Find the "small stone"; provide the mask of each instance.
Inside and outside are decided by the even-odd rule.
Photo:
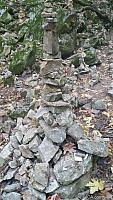
[[[66,138],[66,132],[65,128],[60,127],[62,128],[54,127],[56,128],[52,128],[44,132],[47,137],[47,138],[51,139],[54,143],[59,143],[59,144],[63,142]]]
[[[32,139],[29,143],[29,148],[33,153],[34,151],[34,153],[38,151],[38,147],[41,143],[41,139],[37,136],[34,136],[36,137]]]
[[[35,169],[31,169],[29,176],[31,180],[32,186],[36,189],[40,191],[42,191],[46,188],[48,184],[49,174],[49,167],[48,163],[37,163],[34,168]]]
[[[26,117],[32,119],[34,119],[36,116],[36,112],[35,114],[34,110],[30,109],[28,112]]]
[[[27,145],[20,145],[20,148],[19,146],[22,156],[26,158],[34,158],[34,157],[33,153],[32,153]]]
[[[46,193],[50,193],[54,191],[58,188],[59,188],[59,185],[51,169],[50,172],[49,181],[47,186],[45,190],[43,191]]]
[[[31,194],[29,190],[27,190],[23,192],[23,200],[37,200],[37,197],[32,194]]]
[[[60,113],[62,114],[57,115],[56,120],[57,123],[61,126],[67,126],[68,127],[72,125],[73,123],[73,113],[69,110],[65,110],[67,111]]]
[[[16,173],[17,169],[12,170],[14,169],[9,169],[4,177],[4,180],[9,180],[13,178]]]
[[[20,185],[24,187],[26,187],[28,184],[28,180],[26,176],[26,174],[22,175],[24,176],[20,176]]]
[[[15,169],[17,166],[18,165],[16,159],[14,157],[13,160],[9,162],[9,164],[10,168]]]
[[[37,133],[37,128],[32,128],[28,130],[23,139],[23,144],[26,144],[30,142],[34,137]]]
[[[42,142],[39,146],[38,149],[39,149],[39,153],[41,157],[43,162],[49,162],[54,156],[55,155],[59,148],[58,146],[53,144],[53,143],[49,138],[45,137]]]
[[[62,154],[62,150],[60,148],[57,153],[55,155],[53,159],[54,164],[58,163],[57,162],[60,158]]]
[[[23,200],[38,200],[36,199],[42,200],[46,200],[46,196],[45,193],[39,192],[41,191],[36,190],[33,188],[31,188],[33,187],[29,185],[28,188],[28,190],[25,190],[23,193]]]
[[[108,95],[112,97],[113,97],[113,89],[109,89],[108,91]]]
[[[48,113],[48,109],[47,108],[39,107],[39,109],[37,109],[36,116],[37,119],[41,118],[44,114]]]
[[[102,157],[107,157],[108,155],[109,150],[108,149],[108,143],[103,140],[104,139],[99,138],[94,140],[92,139],[81,139],[77,142],[78,146],[78,150],[79,149],[86,152],[90,154],[92,154]]]
[[[56,92],[42,95],[42,98],[46,101],[51,102],[58,101],[62,99],[62,92],[60,92],[54,93]]]
[[[11,148],[11,143],[9,142],[2,150],[0,154],[0,158],[1,157],[6,160],[6,159],[10,158],[9,157],[12,153],[13,152],[13,148]]]
[[[67,102],[71,101],[71,97],[72,98],[70,94],[62,94],[62,97],[65,102]]]
[[[0,169],[3,167],[6,161],[5,159],[0,156]]]
[[[6,185],[4,189],[5,192],[12,192],[20,190],[21,186],[20,187],[20,183],[14,183],[10,185]]]
[[[18,172],[21,177],[23,175],[26,174],[27,170],[26,166],[24,165],[26,164],[22,164],[22,166],[20,167]]]
[[[84,138],[84,134],[83,130],[80,126],[80,125],[75,122],[74,123],[71,127],[70,125],[70,129],[69,127],[67,131],[68,136],[69,134],[73,139],[78,140],[81,138]]]
[[[14,149],[18,149],[19,144],[17,139],[15,135],[11,135],[13,136],[10,136],[10,140],[11,144],[12,145]]]
[[[53,117],[52,113],[48,112],[48,113],[43,114],[43,118],[45,122],[49,125],[52,125],[54,121],[54,117]]]
[[[15,135],[19,143],[21,143],[23,138],[23,136],[22,132],[18,130],[19,131],[16,131]]]
[[[19,149],[14,149],[13,155],[15,158],[19,158],[21,155],[21,153]]]
[[[106,104],[102,101],[104,100],[98,100],[92,104],[92,108],[94,109],[103,111],[106,110]]]
[[[12,192],[8,193],[3,193],[3,200],[21,200],[21,194],[16,192]]]

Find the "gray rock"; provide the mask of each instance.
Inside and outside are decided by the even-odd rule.
[[[39,109],[37,109],[36,116],[37,119],[41,118],[44,114],[48,113],[48,109],[47,108],[39,107]]]
[[[25,190],[23,193],[23,200],[37,200],[37,197],[32,194],[31,194],[29,190]]]
[[[5,192],[11,192],[20,190],[21,186],[20,187],[20,183],[14,183],[10,185],[7,184],[4,189]]]
[[[17,169],[12,170],[14,169],[9,169],[4,177],[4,180],[9,180],[13,178],[17,171]]]
[[[50,139],[54,142],[57,143],[62,143],[66,138],[66,133],[65,128],[57,128],[59,127],[52,128],[46,124],[44,120],[40,120],[39,122],[44,131],[44,134]]]
[[[6,161],[5,159],[0,156],[0,169],[3,167]]]
[[[28,190],[25,190],[23,193],[23,200],[38,200],[36,199],[42,200],[46,200],[46,196],[45,193],[39,192],[41,191],[35,190],[30,184],[28,187]]]
[[[33,153],[32,153],[27,145],[20,145],[19,149],[20,149],[22,156],[26,158],[34,158],[34,157]]]
[[[36,112],[35,114],[34,110],[30,109],[28,112],[26,117],[32,119],[34,119],[36,116]]]
[[[23,138],[23,133],[19,130],[17,131],[16,131],[15,135],[19,143],[21,143]]]
[[[10,168],[15,169],[18,165],[16,160],[13,156],[13,160],[9,162],[9,164]]]
[[[84,138],[85,137],[84,134],[83,130],[78,123],[74,122],[75,123],[71,126],[70,127],[69,129],[68,127],[67,134],[73,138],[73,139],[78,140],[81,138]]]
[[[12,121],[10,120],[6,120],[8,121],[5,121],[2,127],[2,129],[5,133],[9,134],[11,130]]]
[[[92,103],[92,108],[94,109],[103,111],[106,110],[106,104],[102,101],[104,100],[97,100],[96,102]]]
[[[99,138],[94,140],[92,139],[81,139],[77,142],[78,146],[78,150],[79,149],[86,152],[90,154],[92,154],[102,157],[107,157],[108,155],[108,143],[103,140],[104,139]]]
[[[53,113],[48,112],[48,113],[43,114],[43,118],[45,122],[49,125],[52,125],[54,120],[54,118],[52,114]]]
[[[19,158],[21,155],[21,153],[19,149],[14,149],[13,155],[15,158]]]
[[[71,97],[72,98],[70,94],[62,94],[62,97],[65,102],[67,102],[71,101]]]
[[[46,193],[50,193],[54,191],[58,188],[59,188],[59,185],[52,171],[52,168],[50,171],[49,181],[47,186],[45,190],[43,191]]]
[[[55,155],[53,159],[53,161],[56,165],[56,163],[60,158],[62,154],[62,150],[60,148],[57,153]]]
[[[72,111],[71,111],[67,109],[66,111],[61,113],[62,114],[57,115],[56,120],[56,121],[60,126],[64,126],[68,127],[72,125],[73,123],[73,115]]]
[[[3,200],[21,200],[21,194],[16,192],[12,192],[8,193],[3,193]]]
[[[68,154],[60,158],[60,160],[55,164],[54,169],[54,173],[57,180],[61,185],[67,185],[71,183],[79,178],[84,174],[90,170],[92,166],[92,157],[89,155],[87,153],[85,157],[81,157],[85,155],[83,154],[80,158],[79,151],[78,153],[78,158],[77,156],[77,152],[75,156],[75,154]],[[79,156],[80,162],[78,159]]]
[[[36,190],[42,191],[47,187],[49,178],[49,167],[48,163],[37,163],[34,168],[35,169],[31,169],[29,176],[30,176],[30,180],[32,184],[33,188],[38,189]]]
[[[72,183],[68,185],[64,186],[62,186],[55,191],[53,192],[60,195],[61,199],[64,199],[69,198],[69,200],[74,199],[72,198],[76,198],[77,194],[85,189],[85,185],[90,181],[90,173],[88,173],[82,176],[78,179]]]
[[[59,143],[59,144],[63,142],[66,138],[66,132],[65,128],[60,127],[62,128],[54,127],[56,128],[52,128],[44,132],[46,136],[50,139],[55,143]]]
[[[13,136],[10,136],[10,140],[11,144],[12,145],[14,149],[18,149],[19,145],[18,141],[15,135],[11,135]]]
[[[109,89],[108,91],[108,95],[112,97],[113,97],[113,89]]]
[[[19,175],[21,176],[25,174],[26,174],[27,170],[26,166],[24,165],[26,164],[22,164],[18,171]]]
[[[38,150],[38,146],[41,144],[41,140],[38,136],[34,136],[36,137],[32,139],[29,143],[29,149],[33,152],[37,152]]]
[[[13,151],[13,147],[12,149],[10,141],[2,150],[0,154],[0,158],[1,157],[6,160],[7,159],[9,158],[9,155],[10,157]]]
[[[62,99],[62,92],[58,92],[56,93],[51,93],[42,95],[42,97],[44,100],[52,102],[57,101]]]
[[[42,142],[39,146],[38,149],[39,149],[39,153],[41,157],[43,162],[49,162],[54,156],[55,155],[59,148],[58,146],[53,144],[53,143],[49,138],[45,137]]]
[[[34,137],[37,133],[37,128],[30,128],[26,133],[23,139],[23,144],[26,144],[30,142]]]
[[[64,108],[69,107],[70,107],[70,104],[67,102],[65,102],[61,100],[60,102],[60,100],[55,102],[50,102],[44,101],[45,105],[49,106],[52,107],[50,106],[55,107],[66,107]]]

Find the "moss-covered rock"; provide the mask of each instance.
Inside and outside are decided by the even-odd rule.
[[[12,21],[12,17],[9,13],[9,12],[6,11],[8,10],[3,10],[5,11],[1,14],[0,21],[1,22],[4,24],[7,24],[11,22]]]
[[[94,48],[90,48],[88,49],[87,49],[84,51],[85,55],[84,60],[86,64],[90,66],[95,65],[99,65],[101,63],[97,56],[96,50]],[[71,65],[72,63],[76,68],[80,66],[80,59],[81,55],[80,54],[76,54],[72,57],[71,61]]]
[[[63,34],[61,38],[60,45],[60,47],[61,55],[63,59],[67,58],[73,54],[75,47],[74,38],[69,35],[71,34],[64,34],[66,35]]]
[[[13,73],[11,74],[19,75],[23,73],[25,69],[29,68],[27,67],[32,67],[33,63],[34,65],[35,59],[35,53],[34,49],[30,49],[30,48],[25,50],[19,51],[14,53],[13,57],[9,66],[9,70]]]
[[[95,49],[91,49],[90,47],[90,49],[85,51],[86,56],[85,56],[84,60],[86,64],[90,66],[95,65],[96,65],[100,64],[100,60],[98,59],[97,54]]]
[[[14,77],[12,76],[10,77],[9,77],[3,80],[4,86],[8,86],[6,85],[13,86],[14,84]]]

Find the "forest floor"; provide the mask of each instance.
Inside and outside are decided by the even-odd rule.
[[[98,55],[102,62],[97,68],[100,78],[99,82],[93,86],[89,83],[91,83],[91,75],[90,73],[82,75],[79,76],[76,83],[76,90],[75,92],[77,96],[83,100],[88,99],[92,99],[92,101],[100,100],[100,99],[104,101],[105,104],[107,109],[104,111],[100,112],[96,112],[92,109],[88,108],[89,109],[77,108],[73,108],[74,113],[75,113],[78,120],[82,125],[84,124],[84,129],[85,127],[86,131],[91,129],[93,128],[96,130],[94,134],[94,138],[96,133],[96,135],[101,134],[103,138],[108,138],[110,141],[110,148],[109,157],[105,158],[96,158],[95,156],[94,163],[94,168],[92,174],[92,178],[105,181],[105,190],[101,192],[98,192],[93,195],[89,195],[89,199],[105,199],[103,200],[113,199],[113,157],[112,153],[113,147],[113,97],[110,97],[107,92],[111,83],[112,83],[113,79],[112,80],[112,75],[109,68],[110,64],[113,63],[113,50],[106,46],[99,49],[98,54]],[[6,112],[9,107],[10,107],[12,103],[15,103],[22,100],[22,98],[19,92],[15,86],[11,87],[4,87],[2,84],[0,87],[0,112]],[[7,135],[3,133],[1,134],[0,135],[0,149],[2,149],[9,139]],[[18,77],[18,79],[22,80],[22,81],[24,85],[24,76],[22,77]],[[88,120],[90,120],[89,123],[84,123]],[[83,199],[85,200],[85,192],[84,195]],[[26,75],[30,77],[30,74]],[[24,97],[23,100],[24,102]]]

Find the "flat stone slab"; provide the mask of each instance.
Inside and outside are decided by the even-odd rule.
[[[78,123],[74,122],[73,125],[70,126],[70,128],[68,128],[67,134],[70,135],[73,139],[78,140],[81,138],[84,138],[85,137],[83,129],[82,129]]]
[[[54,127],[56,128],[52,128],[47,131],[44,132],[46,136],[50,139],[55,143],[59,143],[59,144],[63,142],[66,138],[66,133],[65,128],[60,127],[62,128]]]
[[[21,194],[20,194],[16,192],[9,192],[11,193],[7,193],[5,194],[4,192],[3,196],[3,200],[21,200]]]
[[[91,154],[92,154],[102,157],[107,157],[108,155],[108,143],[106,142],[101,138],[93,140],[91,139],[81,139],[77,142],[78,146],[78,149],[88,153]]]
[[[78,151],[78,157],[77,155],[77,151],[76,154],[66,154],[65,156],[61,157],[59,161],[55,164],[54,169],[54,173],[57,180],[61,185],[67,185],[71,183],[79,178],[84,174],[90,170],[92,166],[92,156],[87,154],[80,154]]]
[[[49,181],[47,186],[45,190],[43,191],[46,193],[50,193],[54,191],[58,188],[59,188],[59,185],[52,171],[52,168],[50,171]]]
[[[26,133],[23,139],[23,144],[26,144],[32,140],[37,133],[37,128],[30,128]]]
[[[32,181],[31,179],[32,184],[35,188],[36,189],[42,191],[47,187],[49,178],[49,167],[48,163],[37,163],[34,168],[35,169],[31,170],[31,177]]]
[[[90,181],[90,173],[88,173],[82,176],[78,179],[76,180],[72,183],[68,185],[59,187],[54,193],[57,194],[59,194],[62,200],[63,199],[65,200],[67,198],[70,200],[74,198],[76,198],[77,194],[85,189],[85,185]]]
[[[49,138],[45,137],[40,145],[39,144],[38,150],[40,155],[43,162],[49,162],[54,156],[57,152],[59,148],[58,146],[53,144],[53,143]]]

